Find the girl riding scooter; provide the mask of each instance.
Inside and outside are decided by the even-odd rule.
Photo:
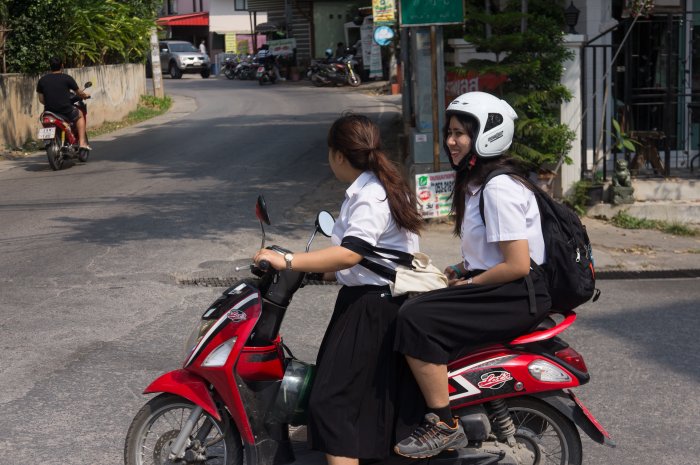
[[[508,340],[534,327],[547,316],[551,303],[539,264],[545,260],[539,209],[533,192],[521,182],[506,175],[495,177],[483,191],[485,225],[479,210],[480,191],[488,173],[499,167],[511,166],[515,163],[505,153],[512,143],[516,113],[505,101],[484,92],[470,92],[457,97],[448,107],[446,113],[447,121],[443,130],[444,146],[452,166],[457,173],[452,196],[455,219],[455,235],[460,237],[463,261],[446,269],[451,287],[424,294],[408,302],[401,309],[397,322],[396,350],[405,355],[428,406],[423,425],[395,446],[395,453],[414,458],[431,457],[446,449],[456,449],[467,445],[467,438],[458,420],[452,416],[449,401],[447,364],[452,353],[461,348]]]

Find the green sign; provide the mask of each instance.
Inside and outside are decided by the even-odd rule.
[[[464,20],[463,0],[401,0],[400,4],[401,8],[400,16],[401,22],[401,27],[414,26],[423,26],[453,24],[462,24]]]

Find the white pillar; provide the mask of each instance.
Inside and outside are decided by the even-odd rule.
[[[582,110],[583,112],[581,85],[582,72],[581,65],[581,52],[585,39],[585,35],[566,34],[564,38],[565,46],[574,53],[572,59],[564,63],[564,71],[561,82],[572,94],[571,100],[562,104],[560,108],[560,121],[576,133],[568,156],[574,161],[571,165],[562,164],[560,178],[562,195],[567,195],[573,184],[581,178],[581,171]]]

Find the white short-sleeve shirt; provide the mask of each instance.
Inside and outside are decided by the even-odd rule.
[[[334,245],[340,245],[343,239],[350,236],[355,237],[375,246],[412,253],[419,251],[419,243],[417,235],[401,228],[396,224],[391,214],[385,189],[372,171],[365,171],[358,177],[346,191],[345,199],[341,207],[339,218],[335,222],[331,240]],[[348,286],[373,285],[387,285],[391,282],[381,277],[360,265],[356,265],[350,268],[336,272],[336,277],[339,283]],[[395,268],[394,264],[387,260],[383,260],[387,266]]]
[[[466,269],[479,270],[487,270],[505,260],[497,242],[504,241],[527,239],[530,256],[536,263],[541,264],[545,259],[545,251],[539,210],[534,193],[519,182],[507,175],[500,175],[491,179],[484,190],[484,212],[485,224],[482,220],[479,209],[481,186],[470,185],[467,191],[465,213],[461,228],[461,249]]]

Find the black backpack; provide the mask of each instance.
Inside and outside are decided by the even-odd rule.
[[[497,169],[488,174],[482,186],[479,206],[481,217],[485,223],[483,191],[487,183],[494,177],[504,174],[515,176],[534,192],[539,209],[546,256],[546,262],[541,265],[545,273],[553,310],[566,312],[590,300],[596,301],[601,293],[595,287],[595,272],[591,244],[585,228],[574,211],[565,205],[557,202],[548,194],[520,174],[507,169]]]

